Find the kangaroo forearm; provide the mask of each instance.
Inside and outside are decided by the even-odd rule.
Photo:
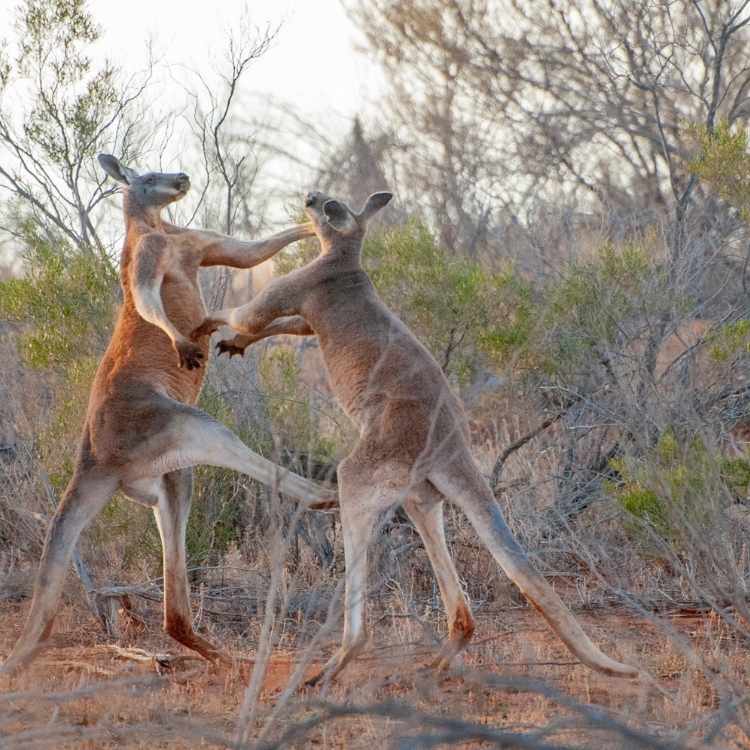
[[[266,239],[255,241],[243,241],[221,235],[210,233],[200,233],[206,236],[207,244],[201,263],[202,266],[223,265],[238,268],[250,268],[268,259],[288,245],[303,238],[313,236],[313,231],[310,225],[299,225],[278,233]]]
[[[159,284],[150,287],[141,286],[133,289],[133,298],[137,312],[143,319],[164,331],[173,343],[179,339],[184,338],[174,325],[167,315],[162,303]]]
[[[240,307],[230,309],[225,316],[226,322],[232,329],[242,334],[256,335],[272,323],[277,317],[276,313],[256,307],[252,302]]]
[[[316,335],[303,316],[296,315],[294,316],[279,318],[252,336],[244,336],[241,338],[246,338],[256,342],[266,338],[278,335],[286,335],[305,336]]]

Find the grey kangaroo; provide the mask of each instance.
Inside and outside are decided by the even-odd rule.
[[[283,470],[246,447],[230,430],[194,406],[201,390],[205,370],[199,366],[208,353],[208,337],[192,342],[188,336],[207,314],[198,283],[199,266],[223,265],[249,269],[292,242],[313,234],[311,225],[297,226],[261,241],[243,242],[211,232],[190,230],[171,225],[161,217],[162,209],[185,196],[191,184],[187,175],[149,172],[141,175],[107,154],[98,157],[104,171],[123,185],[126,236],[121,258],[123,300],[113,334],[95,375],[73,475],[49,526],[25,630],[0,670],[7,673],[28,662],[51,631],[64,579],[78,537],[119,488],[131,499],[153,508],[163,547],[164,585],[164,627],[173,638],[211,660],[228,660],[219,649],[193,631],[186,570],[185,531],[191,503],[192,467],[202,463],[241,471],[315,507],[315,500],[333,495],[314,483]]]
[[[213,313],[195,333],[203,337],[225,323],[241,334],[218,344],[218,351],[239,354],[254,341],[277,334],[317,335],[335,396],[361,431],[358,443],[338,468],[339,498],[346,566],[344,643],[316,678],[337,675],[365,645],[364,604],[368,544],[380,513],[401,502],[425,544],[449,618],[449,634],[435,663],[442,668],[467,644],[474,630],[473,619],[446,544],[443,526],[443,501],[447,499],[460,507],[498,563],[577,658],[590,667],[611,675],[630,677],[640,674],[637,669],[609,658],[594,645],[545,579],[535,570],[507,526],[489,486],[470,455],[465,414],[435,359],[395,314],[380,299],[359,259],[368,221],[393,197],[385,191],[370,196],[359,214],[337,200],[315,191],[307,196],[304,207],[322,247],[319,256],[308,265],[272,282],[249,304]]]

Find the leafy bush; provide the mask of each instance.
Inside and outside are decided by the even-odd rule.
[[[519,277],[511,266],[498,271],[488,269],[476,261],[441,247],[431,232],[418,221],[371,236],[364,247],[364,263],[384,301],[397,312],[435,356],[447,374],[453,375],[461,382],[468,380],[482,360],[499,364],[526,346],[534,321],[530,286]]]
[[[610,465],[620,475],[620,481],[607,483],[607,491],[615,497],[630,519],[625,525],[633,537],[641,541],[650,552],[664,549],[664,544],[673,552],[685,552],[702,532],[713,527],[717,512],[726,507],[729,496],[727,482],[738,479],[741,473],[740,466],[729,465],[711,452],[699,436],[679,436],[672,428],[663,432],[653,450],[648,455],[613,460]]]
[[[590,369],[592,362],[604,361],[608,350],[619,348],[636,339],[642,319],[655,312],[662,303],[659,297],[651,293],[660,280],[660,270],[644,245],[630,244],[620,247],[609,244],[602,247],[594,259],[572,263],[564,272],[563,277],[545,289],[538,333],[536,363],[543,372],[571,381],[577,380],[581,372]]]
[[[750,351],[750,320],[742,319],[719,327],[711,335],[708,340],[710,354],[713,360],[722,363],[726,362],[741,354],[746,356]]]
[[[117,273],[109,259],[95,254],[82,253],[59,238],[48,239],[40,235],[35,225],[30,220],[21,228],[25,247],[23,258],[24,276],[0,282],[0,315],[7,319],[23,323],[24,329],[21,339],[21,351],[25,361],[30,367],[53,371],[77,382],[91,374],[91,362],[97,360],[107,341],[116,306],[117,292]]]
[[[750,221],[750,152],[748,148],[748,131],[741,126],[733,129],[726,121],[720,121],[712,132],[703,126],[691,128],[698,141],[699,153],[690,164],[690,170],[714,190],[725,201],[737,209],[744,221]]]
[[[311,399],[311,395],[301,382],[301,371],[297,351],[291,348],[275,348],[264,351],[259,364],[259,377],[265,396],[266,411],[270,419],[272,433],[283,446],[296,446],[306,451],[314,461],[325,462],[331,461],[338,455],[338,447],[335,440],[323,434],[319,416]]]

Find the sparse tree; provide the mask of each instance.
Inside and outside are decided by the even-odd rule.
[[[1,48],[0,71],[0,183],[7,202],[2,230],[19,236],[23,217],[31,217],[52,238],[58,234],[79,250],[106,255],[106,245],[92,214],[101,202],[115,191],[93,168],[95,154],[105,147],[133,160],[144,146],[145,133],[138,125],[150,68],[142,75],[126,81],[110,61],[96,67],[88,55],[88,47],[100,37],[98,29],[83,0],[23,0],[16,12],[17,48]]]
[[[685,213],[696,185],[686,170],[688,143],[683,124],[697,121],[712,129],[720,116],[730,123],[750,116],[750,74],[745,57],[750,9],[746,0],[653,0],[612,2],[560,0],[530,3],[513,0],[391,0],[377,5],[361,4],[352,9],[375,54],[389,73],[393,90],[390,114],[413,136],[413,165],[423,161],[452,123],[436,114],[439,105],[475,118],[473,131],[462,140],[460,128],[452,131],[457,163],[476,165],[479,185],[505,181],[504,192],[521,197],[564,185],[609,205],[641,210],[664,206]],[[446,144],[432,163],[449,183],[455,166]],[[481,143],[481,155],[473,151]]]
[[[193,101],[189,125],[200,147],[204,172],[203,190],[199,204],[204,210],[204,224],[219,224],[224,233],[230,235],[240,228],[246,232],[259,227],[257,194],[254,190],[260,167],[256,151],[248,138],[240,134],[237,119],[233,111],[241,94],[243,80],[253,62],[265,53],[275,38],[277,31],[269,28],[254,31],[243,21],[239,30],[229,36],[226,57],[226,70],[219,73],[219,88],[201,72],[194,71],[199,83],[198,91],[191,92]],[[214,282],[209,303],[210,308],[222,307],[231,272],[225,268]],[[210,194],[215,200],[203,201]],[[251,201],[254,209],[248,209]]]

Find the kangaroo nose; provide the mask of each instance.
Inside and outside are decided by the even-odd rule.
[[[179,173],[176,178],[176,184],[179,189],[187,189],[190,185],[190,180],[188,175],[184,173]]]
[[[305,206],[308,207],[312,206],[315,202],[317,195],[315,192],[309,192],[306,194],[305,201]]]

